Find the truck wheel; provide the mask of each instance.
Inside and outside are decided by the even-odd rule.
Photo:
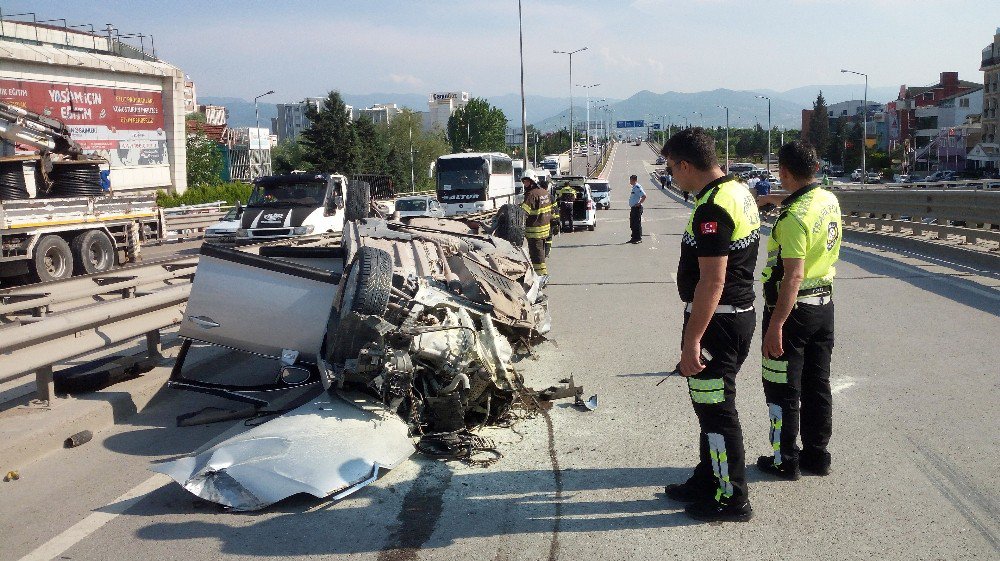
[[[595,224],[587,226],[589,231],[594,231],[596,228],[596,222],[595,220]]]
[[[370,205],[371,201],[370,186],[367,182],[353,180],[348,182],[347,197],[345,204],[345,221],[355,221],[360,220],[369,216]]]
[[[36,246],[32,262],[31,279],[35,282],[45,282],[72,277],[74,266],[74,259],[69,244],[61,237],[52,234],[43,236]]]
[[[389,253],[381,249],[363,245],[359,250],[349,270],[341,309],[343,317],[353,312],[365,315],[383,315],[386,311],[388,304],[392,281],[392,273],[393,269],[392,258]]]
[[[90,274],[108,271],[114,267],[116,254],[114,246],[108,236],[99,230],[89,230],[79,234],[72,239],[71,248],[75,263],[74,274]]]
[[[520,206],[511,204],[503,204],[498,211],[494,220],[494,235],[509,242],[516,247],[523,245],[525,238],[526,213]]]

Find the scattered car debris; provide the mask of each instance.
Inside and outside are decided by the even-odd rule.
[[[3,479],[4,482],[8,482],[15,481],[20,479],[19,472],[11,470],[7,472]]]
[[[64,442],[64,448],[74,448],[87,443],[93,438],[93,433],[89,430],[83,430],[67,438]]]
[[[326,391],[314,400],[201,453],[155,467],[198,496],[240,510],[257,510],[294,493],[341,497],[376,478],[380,469],[392,469],[415,450],[409,437],[419,437],[417,448],[429,455],[486,467],[503,456],[492,442],[467,430],[511,422],[512,408],[530,394],[511,364],[514,344],[529,345],[549,331],[551,323],[542,278],[535,274],[522,246],[507,241],[523,239],[523,224],[503,224],[519,213],[498,211],[494,217],[465,216],[462,220],[415,217],[405,224],[376,218],[347,222],[342,236],[321,236],[239,248],[204,246],[180,333],[184,340],[168,386],[211,394],[264,407],[266,393],[320,383]],[[207,343],[274,359],[274,382],[247,386],[206,382],[184,376],[183,365],[192,342]],[[350,408],[359,398],[345,400],[344,395],[366,396],[366,408]],[[579,399],[583,390],[570,381],[570,396]]]
[[[588,411],[593,411],[597,409],[598,405],[598,396],[595,394],[585,401],[582,398],[582,396],[578,396],[574,404],[578,407],[582,407]]]

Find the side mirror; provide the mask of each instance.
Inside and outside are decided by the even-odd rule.
[[[236,218],[240,218],[244,212],[244,208],[241,202],[242,201],[237,200],[236,203]]]

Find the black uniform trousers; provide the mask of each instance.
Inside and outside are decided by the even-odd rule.
[[[634,241],[641,240],[642,236],[642,224],[641,222],[643,211],[642,205],[631,206],[630,213],[631,240]]]
[[[574,205],[573,201],[560,200],[559,204],[559,208],[561,227],[561,231],[572,232],[574,228]]]
[[[715,313],[703,336],[701,346],[713,356],[702,372],[687,379],[693,407],[700,425],[699,462],[688,482],[699,489],[703,489],[706,497],[721,502],[737,504],[748,498],[745,476],[745,456],[742,433],[735,401],[736,387],[736,375],[749,353],[756,324],[755,314],[752,310],[733,314]],[[685,313],[685,328],[691,314]]]
[[[783,355],[776,359],[762,359],[763,387],[769,410],[770,424],[769,434],[776,466],[786,461],[797,465],[800,451],[796,443],[800,428],[804,454],[820,459],[824,458],[832,433],[832,398],[830,382],[830,366],[834,340],[834,304],[830,302],[823,305],[796,304],[783,327]],[[767,328],[774,308],[766,307],[763,317],[763,330]]]

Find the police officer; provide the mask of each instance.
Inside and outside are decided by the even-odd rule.
[[[688,504],[685,510],[691,517],[705,521],[748,521],[752,516],[745,477],[743,438],[735,403],[735,376],[749,353],[755,325],[753,281],[759,238],[759,217],[753,194],[733,176],[724,174],[718,164],[714,139],[699,127],[683,130],[670,138],[662,149],[675,185],[686,192],[694,193],[694,207],[682,239],[677,278],[679,295],[684,304],[684,320],[680,371],[687,379],[690,397],[700,426],[700,459],[690,478],[684,483],[668,485],[665,490],[669,498]]]
[[[536,180],[536,174],[531,170],[527,170],[521,178],[525,191],[524,199],[521,205],[526,214],[526,222],[525,235],[529,252],[529,257],[535,272],[540,275],[548,275],[546,261],[546,241],[550,236],[552,205],[552,201],[548,190],[540,186]]]
[[[761,456],[757,466],[763,471],[790,480],[800,479],[800,469],[819,475],[829,474],[831,459],[827,446],[832,434],[832,397],[829,377],[834,335],[833,281],[841,243],[841,213],[837,197],[820,186],[814,176],[818,168],[817,154],[811,145],[802,140],[783,145],[779,151],[779,178],[789,194],[780,201],[782,206],[767,243],[768,257],[763,273],[765,311],[763,316],[762,373],[764,390],[770,417],[770,439],[773,455]],[[800,452],[796,440],[801,427],[802,448]]]
[[[556,192],[556,198],[558,202],[558,210],[560,218],[560,231],[572,232],[574,228],[574,202],[576,198],[576,190],[567,182]]]

